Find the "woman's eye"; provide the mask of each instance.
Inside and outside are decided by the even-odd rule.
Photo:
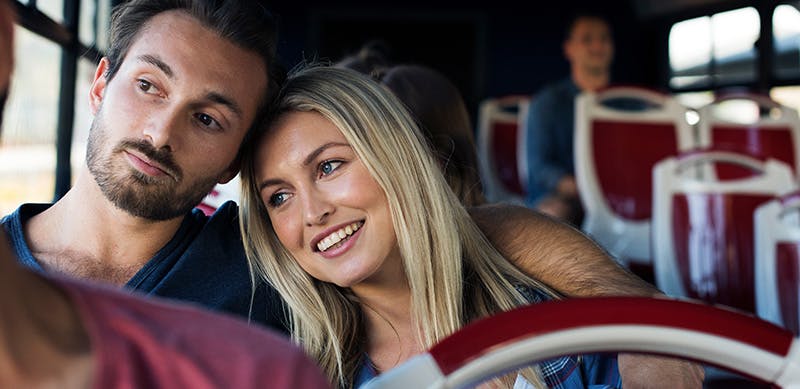
[[[326,176],[330,174],[338,168],[343,162],[341,161],[337,161],[333,160],[335,161],[326,161],[321,164],[319,169],[321,174],[321,176]]]
[[[268,200],[268,205],[273,208],[278,207],[284,203],[288,198],[288,193],[280,192],[282,193],[277,193],[270,196]]]

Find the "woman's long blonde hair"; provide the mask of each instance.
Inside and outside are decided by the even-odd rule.
[[[448,186],[414,121],[393,94],[365,76],[346,69],[317,66],[300,70],[291,75],[281,90],[270,115],[269,124],[288,112],[317,112],[329,120],[340,130],[387,197],[408,283],[410,288],[413,319],[424,347],[429,347],[474,319],[513,308],[527,302],[515,286],[524,285],[547,291],[545,286],[519,272],[493,248],[473,222]],[[347,289],[313,279],[296,262],[277,238],[257,188],[254,155],[260,141],[256,139],[248,145],[243,155],[241,225],[245,249],[252,270],[272,284],[288,303],[292,336],[317,360],[333,382],[343,387],[351,387],[365,352],[366,338],[364,319],[358,299]],[[535,384],[541,383],[536,374],[530,371],[524,375]]]

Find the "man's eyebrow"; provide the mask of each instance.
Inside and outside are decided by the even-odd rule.
[[[163,61],[156,55],[145,54],[137,57],[140,61],[151,64],[159,68],[166,76],[170,78],[174,78],[174,73],[169,65]]]
[[[228,97],[220,93],[214,92],[210,92],[205,95],[206,99],[214,103],[220,104],[225,106],[233,112],[237,117],[242,118],[242,111],[241,107]],[[137,57],[140,61],[157,66],[165,75],[171,79],[175,77],[174,73],[170,66],[160,59],[158,56],[149,54],[144,54]]]
[[[241,107],[237,104],[231,99],[224,95],[216,92],[210,92],[206,95],[206,99],[212,102],[226,106],[229,109],[238,117],[241,119],[243,115]]]

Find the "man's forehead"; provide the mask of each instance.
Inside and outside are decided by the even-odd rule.
[[[187,72],[210,75],[216,73],[217,77],[206,77],[207,82],[212,83],[219,81],[225,87],[225,80],[231,78],[250,78],[252,82],[247,86],[251,88],[260,84],[263,78],[263,89],[267,87],[267,64],[259,54],[253,50],[242,47],[235,42],[222,36],[217,32],[186,12],[177,9],[160,13],[150,18],[134,38],[128,48],[124,61],[136,61],[158,67],[171,77],[179,77],[182,65],[183,74]]]
[[[609,27],[607,23],[602,19],[594,17],[585,17],[577,20],[573,26],[572,35],[591,33],[600,31],[603,33],[609,33]]]

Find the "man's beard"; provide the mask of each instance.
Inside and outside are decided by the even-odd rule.
[[[157,150],[149,143],[143,140],[126,139],[117,144],[108,154],[103,155],[103,148],[108,146],[107,128],[103,125],[103,117],[100,111],[92,124],[87,146],[86,161],[88,168],[105,197],[118,208],[134,216],[152,220],[167,220],[184,215],[200,203],[218,181],[219,176],[202,177],[183,191],[178,193],[178,187],[183,180],[183,174],[169,150]],[[161,166],[170,175],[158,178],[146,175],[130,166],[124,159],[124,150],[135,150]]]

